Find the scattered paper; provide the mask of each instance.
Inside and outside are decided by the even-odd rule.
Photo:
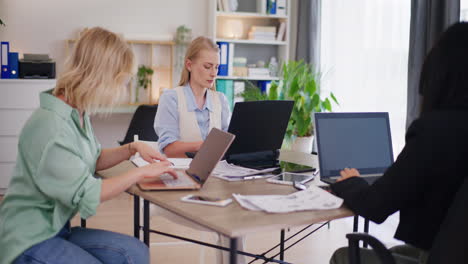
[[[258,175],[261,174],[265,174],[272,171],[276,170],[278,168],[269,168],[261,170],[252,169],[234,165],[224,160],[219,162],[215,168],[212,173],[212,177],[213,176],[229,181],[240,181],[248,179],[265,178],[273,176],[272,174],[266,175]],[[255,175],[257,177],[248,177]]]
[[[297,192],[287,195],[248,195],[232,194],[241,206],[249,210],[261,210],[270,213],[287,213],[296,211],[315,210],[326,210],[339,208],[343,204],[343,200],[320,188],[315,186],[311,186],[306,190]]]

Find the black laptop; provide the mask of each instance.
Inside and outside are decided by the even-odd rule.
[[[228,131],[236,136],[234,141],[226,153],[225,157],[228,162],[251,168],[263,168],[279,166],[277,158],[283,141],[294,103],[292,100],[267,100],[263,101],[237,102],[234,107]],[[194,153],[186,153],[189,157],[194,155]]]
[[[327,183],[334,183],[340,176],[340,171],[345,168],[356,168],[367,182],[371,184],[380,177],[393,162],[393,154],[388,112],[374,112],[372,113],[315,113],[314,117],[315,123],[315,135],[317,143],[320,174],[321,180]]]

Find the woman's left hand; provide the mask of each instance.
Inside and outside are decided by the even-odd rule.
[[[337,182],[345,180],[352,177],[356,177],[360,176],[360,174],[358,170],[354,168],[346,168],[340,171],[340,173],[341,177],[337,179]]]
[[[138,152],[143,159],[150,163],[154,163],[156,161],[154,160],[165,161],[168,159],[163,155],[157,151],[149,145],[143,142],[137,141],[135,142],[130,143],[131,145],[132,152],[134,153]]]

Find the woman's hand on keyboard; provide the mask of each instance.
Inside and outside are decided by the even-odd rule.
[[[170,168],[171,164],[171,162],[167,161],[162,161],[160,162],[152,163],[146,166],[145,166],[138,168],[142,172],[143,178],[153,178],[158,177],[163,174],[167,173],[173,176],[174,180],[178,178],[176,173],[174,169]]]

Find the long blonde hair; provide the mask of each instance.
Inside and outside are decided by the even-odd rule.
[[[187,84],[190,80],[190,73],[187,68],[185,64],[187,60],[192,60],[196,59],[200,52],[200,51],[205,50],[209,50],[217,52],[219,52],[219,49],[217,45],[210,39],[206,37],[200,36],[193,40],[189,46],[186,53],[184,60],[184,68],[182,71],[180,80],[178,85],[183,86]],[[212,89],[215,89],[213,85]]]
[[[134,65],[134,55],[131,49],[123,39],[116,34],[100,27],[95,27],[85,32],[78,40],[72,53],[66,62],[65,69],[58,81],[53,93],[56,95],[63,95],[68,103],[81,110],[93,115],[100,108],[111,108],[117,104],[127,92],[124,86],[125,81],[131,78]]]

